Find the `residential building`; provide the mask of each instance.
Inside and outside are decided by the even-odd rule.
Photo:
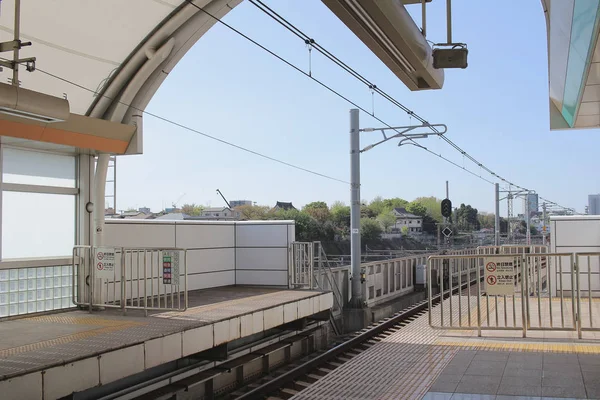
[[[588,214],[591,215],[600,215],[600,194],[593,194],[588,196]]]
[[[253,204],[254,203],[250,200],[233,200],[229,202],[229,203],[232,209],[241,206],[247,206],[245,205],[252,206]]]
[[[423,221],[422,217],[410,213],[404,208],[394,208],[393,213],[396,218],[396,222],[392,228],[392,232],[399,233],[403,231],[403,227],[407,227],[409,234],[418,234],[422,233],[422,229]]]
[[[285,210],[285,211],[292,210],[296,210],[296,209],[291,202],[283,202],[277,201],[275,206],[273,209],[273,211]]]
[[[240,215],[240,212],[231,209],[227,207],[210,207],[204,209],[199,217],[191,217],[185,218],[191,220],[199,220],[201,219],[206,220],[232,220],[239,219]]]

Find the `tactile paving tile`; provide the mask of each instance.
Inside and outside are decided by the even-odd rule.
[[[542,338],[528,338],[526,342],[515,339],[501,340],[503,339],[477,338],[475,330],[460,331],[472,335],[461,337],[447,337],[451,330],[434,329],[429,326],[429,314],[424,314],[401,329],[356,356],[293,397],[294,400],[313,399],[365,399],[422,399],[441,372],[459,350],[521,351],[592,354],[600,354],[600,344],[576,342],[554,343]],[[432,321],[440,320],[440,306],[435,306],[432,312]],[[446,316],[449,311],[449,301],[445,300],[444,304]],[[458,321],[458,310],[454,307],[453,312],[456,321]],[[486,307],[482,305],[482,321],[485,316]],[[476,316],[476,308],[472,308],[472,318]],[[490,301],[490,313],[495,309]]]

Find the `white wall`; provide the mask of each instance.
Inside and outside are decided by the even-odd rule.
[[[600,216],[558,216],[550,218],[550,228],[551,233],[550,246],[551,253],[596,253],[600,254]],[[600,255],[590,255],[588,264],[588,256],[580,255],[578,260],[580,275],[580,287],[582,296],[587,296],[589,286],[587,272],[591,267],[591,282],[592,296],[600,297],[600,275],[596,274],[600,272]],[[569,260],[565,258],[562,263],[563,271],[571,271]],[[563,276],[563,281],[565,288],[570,287],[570,281],[567,276]],[[556,274],[556,266],[552,265],[552,273]]]
[[[176,247],[188,250],[188,285],[190,290],[238,284],[247,285],[288,286],[288,245],[295,240],[294,221],[202,221],[106,220],[105,241],[106,246],[131,247]]]

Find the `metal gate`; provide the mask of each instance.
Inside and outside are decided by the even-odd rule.
[[[75,305],[89,307],[90,312],[95,308],[119,308],[125,313],[127,309],[139,309],[147,312],[152,310],[163,311],[184,311],[188,308],[187,265],[187,250],[176,248],[137,248],[74,246],[73,251],[73,269],[78,273],[73,275],[73,301]]]
[[[600,253],[577,253],[575,267],[577,271],[578,278],[577,283],[578,290],[579,310],[580,338],[583,331],[600,331],[600,326],[594,323],[594,317],[600,315],[600,287]]]
[[[520,330],[525,338],[528,330],[553,330],[574,331],[578,329],[577,321],[578,299],[576,287],[576,274],[570,266],[573,265],[573,254],[566,254],[531,253],[527,254],[491,254],[487,250],[485,255],[451,255],[433,256],[428,259],[429,323],[434,328],[465,330],[477,330],[480,337],[482,330]],[[436,309],[432,307],[432,294],[434,285],[439,288],[440,293],[445,293],[446,297]],[[503,268],[502,272],[495,271],[497,265]]]
[[[314,252],[314,246],[313,242],[291,242],[289,249],[289,288],[301,288],[314,289],[313,274],[315,257]]]

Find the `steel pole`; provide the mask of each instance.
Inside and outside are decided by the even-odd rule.
[[[499,214],[500,210],[499,183],[496,183],[495,186],[495,246],[499,246],[500,244],[500,218]]]
[[[546,203],[544,202],[542,206],[543,208],[543,230],[542,234],[543,238],[543,245],[546,245],[547,241],[547,236],[546,215]]]
[[[362,307],[363,303],[361,276],[361,253],[360,230],[360,147],[359,124],[359,109],[350,109],[350,155],[351,191],[351,257],[352,283],[352,289],[351,306],[357,308]]]
[[[529,204],[530,196],[530,192],[527,192],[526,205],[526,228],[527,230],[526,235],[527,245],[531,245],[530,226],[530,213]]]

